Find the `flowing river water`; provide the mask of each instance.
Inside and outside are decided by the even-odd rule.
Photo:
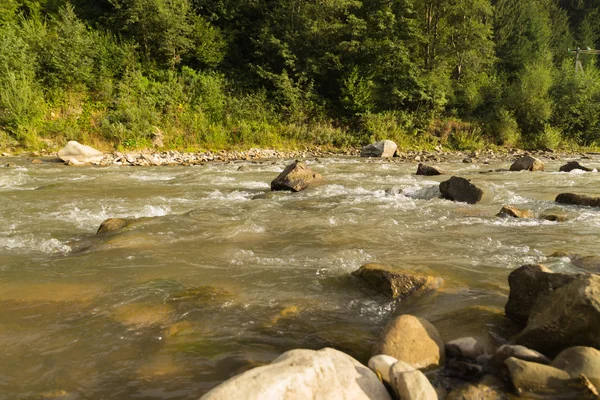
[[[439,199],[438,184],[449,176],[427,177],[415,176],[416,164],[343,157],[306,160],[309,166],[326,177],[328,183],[299,193],[269,193],[269,185],[290,160],[249,163],[212,164],[194,167],[70,167],[48,162],[36,166],[26,159],[9,159],[17,165],[0,171],[0,399],[195,399],[230,376],[270,361],[288,349],[335,347],[365,362],[382,326],[396,313],[410,313],[430,319],[446,340],[476,334],[502,335],[502,310],[508,294],[507,275],[522,264],[543,262],[555,271],[580,271],[567,257],[549,257],[558,251],[596,256],[600,221],[600,210],[557,205],[553,200],[559,192],[600,195],[597,172],[553,173],[565,162],[546,160],[546,173],[481,172],[510,166],[509,162],[492,161],[489,165],[448,162],[438,165],[452,174],[468,178],[486,192],[481,204],[469,205]],[[393,303],[366,290],[349,274],[368,261],[409,268],[445,279],[444,286],[437,292]],[[501,206],[510,204],[539,213],[550,209],[570,214],[568,222],[495,218]],[[99,224],[108,217],[142,217],[120,234],[94,236]],[[598,155],[581,162],[593,167],[600,165]]]

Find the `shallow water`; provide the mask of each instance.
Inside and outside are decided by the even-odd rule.
[[[18,167],[0,169],[0,399],[59,397],[63,399],[194,399],[232,375],[270,361],[288,348],[335,346],[365,362],[379,330],[393,314],[408,312],[431,319],[446,339],[492,331],[504,322],[496,313],[506,304],[508,273],[522,264],[543,262],[555,271],[580,271],[565,257],[547,257],[557,251],[596,256],[600,219],[600,210],[557,205],[553,200],[558,193],[567,191],[600,196],[597,173],[479,172],[508,167],[510,163],[470,164],[451,162],[439,165],[443,169],[470,179],[487,193],[480,204],[468,205],[439,199],[438,183],[448,177],[415,177],[416,164],[349,158],[307,160],[308,164],[327,178],[328,184],[299,193],[269,193],[269,183],[286,166],[286,160],[254,164],[213,164],[195,167],[134,167],[77,168],[51,163],[32,165],[25,159],[12,160]],[[442,277],[446,282],[439,292],[393,304],[366,290],[348,275],[367,261],[406,267]],[[506,204],[532,209],[536,214],[551,209],[573,214],[568,222],[503,219],[494,216]],[[121,234],[93,236],[101,222],[108,217],[144,217]],[[546,161],[546,171],[556,171],[565,161]],[[600,165],[600,158],[581,160],[592,168]]]

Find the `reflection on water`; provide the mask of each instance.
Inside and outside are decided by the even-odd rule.
[[[543,262],[558,271],[575,271],[597,266],[596,244],[600,226],[600,211],[556,205],[553,200],[557,193],[567,191],[600,195],[596,173],[478,173],[509,166],[506,162],[486,165],[441,164],[442,169],[470,179],[487,193],[481,203],[473,206],[440,200],[437,185],[444,177],[415,177],[416,165],[340,158],[309,161],[310,166],[328,178],[328,184],[300,193],[268,193],[270,181],[284,168],[285,162],[250,164],[240,172],[238,164],[213,164],[202,167],[123,168],[69,168],[55,164],[31,165],[25,160],[16,160],[18,167],[0,169],[0,364],[0,398],[119,399],[123,398],[194,399],[228,377],[270,361],[289,348],[334,346],[365,362],[379,329],[393,313],[409,312],[431,319],[446,340],[483,331],[500,340],[511,334],[500,314],[507,297],[507,274],[521,264]],[[445,286],[434,294],[393,304],[364,291],[348,274],[369,261],[409,267],[444,278]],[[501,219],[494,216],[506,204],[531,209],[537,214],[550,209],[567,213],[573,217],[567,222]],[[108,217],[143,217],[122,233],[94,237],[99,224]],[[547,257],[557,251],[578,255],[574,257]],[[548,162],[545,169],[557,172],[560,162]],[[598,160],[585,160],[594,168]]]

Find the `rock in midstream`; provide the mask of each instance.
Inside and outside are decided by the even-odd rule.
[[[531,210],[527,209],[523,210],[513,206],[503,206],[499,213],[495,216],[501,217],[524,218],[533,218],[534,214]]]
[[[96,235],[111,232],[115,232],[120,231],[124,229],[133,223],[136,219],[116,218],[108,218],[102,222],[97,231]]]
[[[271,191],[286,190],[290,190],[293,192],[297,192],[305,189],[311,185],[319,184],[324,182],[324,178],[319,174],[313,171],[302,162],[296,161],[285,168],[283,172],[271,182]]]
[[[593,170],[580,164],[579,162],[575,161],[571,161],[566,164],[560,167],[559,170],[561,172],[570,172],[573,170],[580,170],[588,172],[594,171]]]
[[[600,197],[591,197],[586,195],[582,195],[571,193],[562,193],[557,196],[555,200],[557,203],[564,204],[584,206],[595,207],[600,207]]]
[[[416,175],[431,176],[442,175],[443,173],[441,170],[435,167],[426,165],[422,163],[419,163],[416,173]]]
[[[523,170],[532,171],[544,171],[544,165],[542,161],[538,159],[528,155],[527,155],[518,159],[510,166],[509,171],[519,171]]]
[[[443,198],[458,202],[466,202],[464,203],[474,204],[480,201],[483,196],[483,191],[468,180],[464,178],[453,176],[448,180],[440,183],[439,188]]]
[[[381,264],[371,263],[362,266],[351,274],[358,278],[371,288],[384,295],[393,299],[404,299],[415,293],[421,293],[439,288],[443,283],[442,279],[426,275],[413,271]]]

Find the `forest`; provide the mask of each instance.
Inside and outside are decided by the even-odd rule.
[[[150,148],[153,135],[163,135],[166,148],[178,149],[317,146],[346,147],[362,145],[374,140],[393,139],[403,148],[479,149],[489,145],[545,149],[600,146],[600,77],[598,55],[579,53],[582,68],[575,69],[575,49],[592,50],[600,47],[600,6],[597,0],[70,0],[1,0],[0,5],[0,148],[44,149],[57,147],[72,139],[106,149]]]

